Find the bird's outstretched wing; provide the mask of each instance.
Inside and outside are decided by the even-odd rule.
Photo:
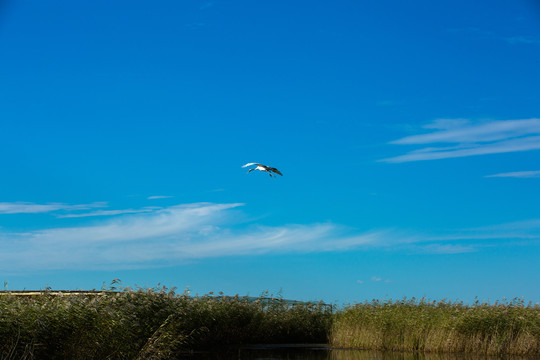
[[[261,166],[260,164],[256,163],[248,163],[242,166],[244,168],[248,166],[254,165]]]
[[[280,176],[284,176],[283,175],[280,171],[275,168],[269,167],[269,171],[270,170],[275,173],[279,174]]]

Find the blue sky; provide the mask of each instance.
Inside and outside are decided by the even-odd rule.
[[[92,289],[119,277],[126,286],[164,284],[202,294],[210,291],[256,295],[266,290],[294,299],[351,302],[374,298],[428,297],[466,300],[522,297],[540,302],[540,191],[540,5],[533,1],[290,1],[95,1],[5,1],[0,2],[0,265],[0,280],[10,289]],[[285,175],[274,180],[260,171],[247,174],[241,166],[252,161],[276,167]]]

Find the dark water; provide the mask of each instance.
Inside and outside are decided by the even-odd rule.
[[[428,354],[396,352],[383,352],[360,350],[332,349],[324,345],[269,345],[265,346],[251,346],[233,350],[217,352],[200,352],[186,356],[187,359],[200,360],[208,360],[212,359],[221,360],[230,360],[234,359],[251,360],[323,360],[540,360],[540,358],[529,358],[511,356],[503,357],[482,356],[466,354]]]

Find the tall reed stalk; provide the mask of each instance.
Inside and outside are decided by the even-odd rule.
[[[250,343],[265,343],[326,341],[332,315],[325,307],[319,304],[297,304],[293,306],[280,298],[260,299],[207,295],[200,297],[191,297],[186,293],[178,295],[172,290],[163,287],[151,289],[122,289],[118,292],[113,292],[71,296],[54,295],[47,292],[34,296],[28,297],[5,294],[0,297],[0,359],[156,359],[173,358],[180,353],[194,349],[205,349]]]
[[[461,302],[442,301],[438,302],[425,300],[405,299],[398,301],[372,301],[350,306],[337,315],[333,324],[330,339],[331,344],[336,347],[363,349],[434,352],[461,352],[492,355],[508,354],[523,355],[540,355],[540,309],[539,305],[525,304],[523,300],[516,299],[512,301],[492,304],[476,302],[468,307]]]

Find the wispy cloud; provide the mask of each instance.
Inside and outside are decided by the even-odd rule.
[[[526,220],[477,227],[456,229],[449,229],[441,231],[436,234],[423,233],[419,231],[409,231],[405,237],[401,231],[402,236],[392,239],[391,242],[380,245],[390,247],[395,250],[405,251],[423,254],[445,254],[449,255],[458,254],[463,254],[480,251],[483,249],[496,246],[536,246],[540,245],[540,219],[530,219]]]
[[[439,119],[423,127],[433,131],[423,134],[408,136],[391,142],[391,144],[404,145],[440,145],[420,148],[398,156],[379,160],[385,162],[394,163],[451,158],[535,150],[540,149],[540,118],[512,120],[473,123],[464,119]],[[439,146],[442,144],[450,144],[445,146]]]
[[[460,254],[474,252],[478,251],[478,245],[449,244],[434,243],[432,244],[428,244],[421,246],[415,246],[419,252],[433,254]]]
[[[540,219],[525,220],[499,224],[455,230],[444,234],[428,237],[429,241],[435,244],[442,246],[451,242],[457,241],[459,243],[453,243],[457,246],[468,248],[472,251],[476,251],[480,246],[493,245],[495,241],[503,241],[515,244],[518,241],[531,241],[536,242],[540,241]]]
[[[85,210],[94,208],[105,207],[108,205],[103,202],[96,202],[89,204],[71,205],[69,204],[59,203],[39,204],[28,202],[0,202],[0,214],[41,213],[45,213],[59,211],[72,211]]]
[[[525,220],[499,224],[465,229],[460,233],[456,234],[462,238],[475,239],[521,239],[540,240],[540,219],[528,219],[530,220]]]
[[[530,36],[512,36],[510,37],[504,37],[503,39],[509,43],[512,44],[540,44],[540,39],[536,37]]]
[[[520,35],[506,36],[490,31],[478,28],[472,27],[466,27],[464,28],[454,28],[448,29],[448,33],[461,34],[465,34],[471,37],[478,39],[501,41],[505,42],[512,45],[525,44],[540,44],[540,38],[535,36],[525,35]]]
[[[489,178],[496,177],[502,177],[523,178],[540,178],[540,171],[521,171],[517,172],[512,172],[502,173],[484,176]]]
[[[155,208],[146,208],[142,209],[133,209],[111,210],[99,210],[91,212],[84,213],[70,214],[57,215],[58,218],[78,218],[83,217],[106,216],[112,216],[117,215],[130,214],[148,212],[155,211]]]
[[[92,212],[93,216],[118,214],[116,217],[100,218],[88,224],[74,227],[58,227],[20,233],[13,233],[6,229],[0,232],[0,270],[11,271],[50,269],[70,269],[135,268],[172,265],[194,260],[215,257],[288,253],[326,252],[356,250],[379,250],[439,254],[456,254],[475,251],[502,241],[540,241],[540,220],[533,219],[522,222],[455,231],[437,235],[428,235],[412,231],[380,230],[360,231],[333,223],[289,224],[278,226],[265,226],[249,223],[239,223],[241,203],[224,204],[196,203],[157,208],[99,211]]]
[[[150,196],[146,198],[150,200],[159,199],[171,198],[174,196],[159,195],[155,195],[157,196]]]
[[[212,204],[203,203],[173,206],[137,214],[122,215],[116,218],[103,220],[90,226],[84,226],[65,228],[55,228],[23,233],[8,233],[0,234],[0,245],[3,250],[0,254],[0,269],[33,269],[98,268],[109,266],[114,268],[123,267],[163,265],[202,258],[239,255],[292,252],[337,251],[378,243],[384,236],[384,232],[368,232],[360,234],[352,234],[344,228],[330,223],[302,225],[295,224],[273,227],[249,225],[239,230],[234,230],[233,210],[243,204]]]

